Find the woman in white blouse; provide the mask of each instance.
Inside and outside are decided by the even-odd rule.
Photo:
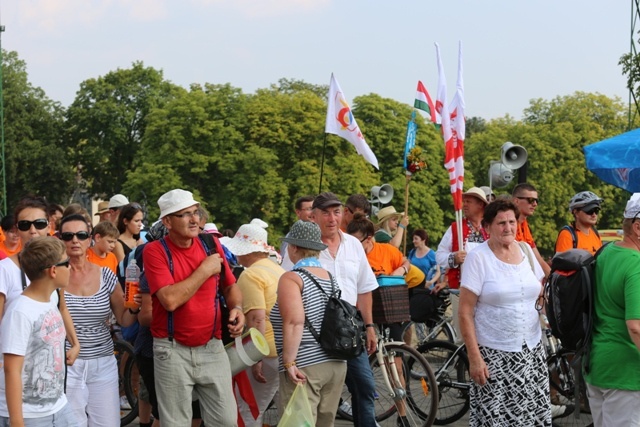
[[[487,206],[484,212],[483,225],[490,235],[489,239],[467,254],[462,273],[459,316],[461,330],[467,349],[473,383],[470,394],[471,399],[470,426],[551,426],[551,415],[548,376],[536,303],[542,291],[541,281],[544,275],[529,246],[515,241],[518,213],[516,206],[510,200],[498,199]]]

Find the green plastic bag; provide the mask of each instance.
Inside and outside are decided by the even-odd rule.
[[[278,427],[315,427],[315,422],[310,404],[309,403],[308,395],[304,384],[298,383],[286,407],[278,425]]]

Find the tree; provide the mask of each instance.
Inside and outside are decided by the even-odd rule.
[[[33,86],[28,80],[25,61],[19,59],[17,52],[3,52],[3,85],[5,136],[5,160],[7,191],[6,197],[9,214],[17,201],[26,194],[36,194],[46,197],[50,202],[67,203],[70,195],[73,176],[73,171],[61,145],[60,135],[63,122],[63,110],[60,104],[49,99],[41,88]]]
[[[104,76],[88,79],[81,83],[76,98],[67,111],[66,133],[65,137],[72,163],[82,165],[91,193],[108,196],[121,191],[127,178],[127,172],[133,170],[138,166],[135,161],[147,126],[147,116],[153,110],[185,91],[163,79],[162,71],[144,66],[142,62],[133,62],[131,69],[120,69],[108,73]]]

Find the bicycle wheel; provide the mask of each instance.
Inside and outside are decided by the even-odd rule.
[[[437,398],[435,377],[427,361],[413,348],[403,344],[386,343],[384,347],[386,353],[391,354],[401,361],[403,384],[396,384],[393,378],[392,367],[385,355],[385,366],[380,366],[375,353],[369,356],[376,386],[377,398],[375,404],[376,421],[381,422],[390,418],[393,426],[396,422],[395,418],[391,418],[393,414],[399,415],[404,409],[409,426],[431,426],[435,418],[438,404]],[[385,375],[391,383],[396,397],[392,396],[385,382]]]
[[[431,341],[421,345],[418,350],[425,358],[435,372],[436,380],[438,384],[439,398],[438,409],[435,421],[435,425],[446,425],[462,418],[468,410],[470,404],[469,391],[471,379],[469,372],[468,357],[463,349],[458,350],[458,346],[446,341]]]
[[[126,341],[118,340],[114,342],[114,355],[117,361],[119,378],[119,393],[121,405],[120,411],[121,421],[121,426],[125,426],[131,423],[138,415],[138,394],[139,374],[135,358],[133,347]]]
[[[353,421],[352,411],[353,411],[351,400],[351,394],[348,389],[345,383],[343,389],[341,397],[337,411],[337,417],[349,421]]]
[[[547,361],[548,365],[552,404],[561,405],[566,405],[571,404],[580,412],[577,418],[575,412],[563,418],[557,418],[553,420],[553,426],[574,426],[578,427],[593,426],[593,422],[586,393],[586,385],[582,376],[580,376],[580,394],[579,399],[575,400],[575,377],[571,363],[573,360],[574,353],[561,350],[559,353],[549,357]]]
[[[263,419],[262,421],[264,426],[276,427],[279,421],[279,417],[277,405],[278,399],[278,393],[276,393],[272,400],[269,404],[263,415]]]

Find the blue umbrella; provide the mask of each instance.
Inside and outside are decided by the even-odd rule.
[[[595,173],[599,178],[608,183],[633,193],[640,192],[640,129],[636,129],[617,136],[584,147],[584,150],[587,169]]]

